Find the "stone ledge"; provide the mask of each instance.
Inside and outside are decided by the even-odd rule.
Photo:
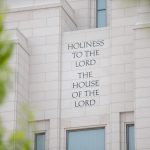
[[[75,13],[75,12],[70,5],[66,0],[62,1],[61,3],[61,1],[56,3],[47,4],[35,5],[28,6],[16,8],[11,8],[9,11],[9,13],[13,13],[18,12],[28,11],[42,9],[53,8],[60,7],[64,9],[67,14],[71,19],[74,23],[75,24],[76,24]]]
[[[146,22],[148,23],[140,23],[135,25],[134,30],[147,28],[150,28],[150,22]]]
[[[24,51],[30,55],[30,51],[28,47],[28,42],[25,36],[21,33],[19,29],[10,29],[9,31],[11,35],[11,38],[15,43],[20,45],[24,50]]]

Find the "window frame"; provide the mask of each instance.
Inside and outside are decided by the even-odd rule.
[[[126,150],[129,150],[129,127],[134,127],[135,127],[134,123],[127,123],[126,126],[126,139],[125,137],[126,141]],[[135,129],[136,128],[134,128],[134,129]],[[135,144],[135,143],[134,142],[134,144]]]
[[[107,27],[107,0],[105,0],[106,7],[104,8],[106,9],[98,9],[98,1],[100,0],[96,0],[96,28],[100,28]],[[101,12],[104,11],[106,12],[106,17],[105,15],[106,19],[106,25],[101,27],[98,27],[98,12]]]
[[[44,142],[44,150],[45,150],[46,146],[46,139],[45,141],[46,137],[46,132],[42,131],[44,132],[38,132],[34,134],[34,150],[37,150],[37,135],[44,135],[44,139],[45,137]]]
[[[68,139],[68,133],[72,131],[72,132],[85,131],[93,130],[100,129],[104,129],[104,150],[106,149],[106,127],[104,126],[100,127],[96,127],[90,128],[85,128],[71,129],[67,129],[66,132],[66,150],[70,150],[68,148],[68,141],[69,137]]]

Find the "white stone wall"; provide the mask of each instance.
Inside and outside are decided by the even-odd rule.
[[[20,86],[18,93],[19,93],[18,98],[24,100],[26,97],[23,92],[25,88],[21,86],[24,81],[28,86],[29,97],[27,98],[29,102],[33,112],[35,116],[35,121],[44,120],[50,119],[50,127],[48,132],[50,132],[49,136],[50,142],[47,143],[47,147],[51,149],[58,149],[59,145],[58,143],[59,141],[59,112],[60,90],[60,76],[61,38],[62,30],[70,30],[75,29],[74,21],[70,19],[75,15],[73,11],[67,3],[63,3],[53,2],[52,4],[50,3],[39,8],[35,5],[31,5],[32,8],[26,7],[29,5],[24,5],[25,7],[20,9],[20,5],[10,11],[6,19],[6,28],[10,29],[14,28],[18,28],[24,35],[28,40],[30,55],[28,62],[30,67],[29,70],[29,82],[27,82],[22,78],[18,78],[19,80],[17,86]],[[26,60],[26,56],[22,56],[21,47],[18,49],[19,55],[18,57],[21,64]],[[66,20],[66,24],[61,27],[62,23],[62,19]],[[23,67],[19,68],[22,72],[25,71],[28,73]],[[60,13],[64,10],[64,15]],[[70,12],[67,15],[66,12]]]
[[[61,16],[62,14],[61,21],[62,33],[65,32],[70,31],[77,30],[77,26],[74,20],[71,20],[66,12],[62,9],[61,10]]]
[[[78,29],[84,29],[89,28],[89,20],[90,22],[89,17],[90,15],[89,6],[90,8],[89,4],[89,0],[67,0],[70,5],[75,11],[76,16],[76,20],[78,27]]]
[[[21,35],[18,39],[20,43],[16,48],[12,62],[13,66],[20,70],[14,71],[16,76],[12,78],[17,82],[18,91],[11,91],[7,99],[12,101],[5,104],[6,106],[0,110],[4,117],[7,127],[9,122],[15,125],[15,115],[16,117],[14,102],[16,99],[16,94],[19,100],[28,100],[35,115],[34,125],[36,123],[38,127],[36,132],[43,130],[47,131],[47,149],[57,150],[59,149],[66,150],[66,130],[71,129],[77,129],[97,127],[105,127],[106,131],[106,150],[126,150],[125,128],[125,123],[135,123],[135,130],[136,150],[150,150],[149,142],[150,116],[149,105],[150,107],[149,90],[149,70],[150,66],[149,55],[150,32],[149,28],[150,10],[150,0],[107,0],[107,27],[99,29],[95,29],[96,15],[95,0],[68,0],[68,2],[55,0],[41,0],[22,1],[12,0],[7,2],[11,5],[11,9],[6,19],[6,25],[7,29],[18,28],[28,41],[28,49],[25,45]],[[94,77],[100,81],[99,91],[100,95],[96,97],[96,102],[95,106],[79,108],[74,108],[74,101],[71,96],[72,92],[72,82],[78,79],[76,75],[79,70],[84,71],[92,69],[94,73]],[[90,67],[84,67],[78,70],[74,69],[74,61],[71,53],[66,50],[67,43],[90,41],[93,40],[104,40],[104,46],[100,48],[100,55],[96,56],[97,64],[94,68]],[[27,50],[25,52],[23,46]]]
[[[51,4],[59,3],[61,0],[20,0],[22,1],[16,0],[5,0],[6,2],[7,3],[8,3],[10,8],[21,8],[33,6],[37,6]]]
[[[30,98],[29,98],[31,106],[33,109],[35,116],[35,120],[41,120],[50,119],[50,129],[51,134],[49,135],[51,140],[49,142],[49,148],[53,149],[57,149],[58,145],[57,143],[58,135],[58,130],[57,126],[58,122],[58,112],[59,90],[59,60],[60,46],[59,48],[60,40],[60,9],[59,7],[57,8],[43,9],[41,14],[37,9],[35,12],[35,19],[33,20],[37,20],[41,19],[40,21],[41,23],[45,22],[45,24],[38,28],[32,27],[33,35],[29,38],[31,51],[30,62]],[[56,126],[51,126],[52,125],[54,121],[55,125]]]
[[[120,142],[124,139],[120,138],[121,133],[120,122],[120,113],[134,111],[134,106],[135,96],[134,85],[135,81],[134,76],[134,39],[135,41],[134,32],[134,27],[136,23],[136,12],[137,2],[134,0],[127,1],[119,0],[113,0],[112,3],[111,8],[112,6],[111,15],[110,25],[111,27],[111,51],[111,83],[112,81],[111,90],[111,123],[111,131],[110,135],[112,140],[111,143],[111,149],[119,150],[121,149],[119,148],[124,146]]]
[[[12,32],[11,37],[15,44],[15,46],[12,57],[10,61],[11,74],[9,87],[8,92],[8,96],[6,97],[6,101],[0,110],[4,123],[4,125],[10,133],[17,127],[17,124],[16,123],[19,118],[21,119],[19,113],[20,115],[20,109],[21,105],[24,105],[21,103],[28,103],[29,93],[28,91],[29,87],[29,52],[27,48],[27,41],[23,35],[17,30],[12,30],[8,32]]]
[[[77,25],[76,21],[75,12],[72,8],[67,1],[63,1],[62,3],[63,5],[63,9],[62,7],[60,11],[61,17],[61,32],[63,35],[63,32],[77,30]]]
[[[137,23],[135,27],[135,77],[135,84],[136,92],[135,90],[136,98],[135,106],[136,110],[135,116],[136,134],[136,149],[139,150],[146,150],[150,149],[150,122],[150,91],[150,84],[149,86],[150,80],[150,64],[149,66],[150,58],[150,20],[150,1],[147,0],[143,1],[139,0],[138,2],[139,6],[137,9],[138,14]]]
[[[111,96],[110,98],[111,90],[110,63],[110,41],[109,37],[110,37],[108,29],[94,29],[92,30],[87,30],[71,32],[67,32],[63,34],[63,46],[62,69],[62,94],[61,99],[62,97],[61,106],[61,139],[62,139],[61,143],[62,149],[66,149],[66,130],[75,129],[89,128],[96,127],[106,127],[106,149],[109,149],[109,144],[110,138],[109,140],[110,124],[109,126],[110,118],[110,112]],[[77,51],[80,52],[86,50],[86,48],[84,49],[80,48],[76,50],[68,50],[67,47],[68,44],[79,42],[97,40],[104,40],[104,46],[97,48],[93,48],[100,51],[100,55],[96,56],[88,57],[87,60],[91,59],[93,58],[97,60],[96,65],[92,66],[77,68],[75,66],[75,62],[79,59],[73,59],[72,53]],[[100,96],[89,96],[76,99],[78,101],[95,99],[96,103],[94,106],[90,106],[76,107],[74,103],[75,99],[71,96],[74,91],[72,87],[73,82],[79,82],[88,80],[92,80],[96,79],[100,81],[100,86],[93,89],[99,89]],[[93,77],[89,79],[78,79],[77,73],[84,71],[92,71]],[[83,57],[79,61],[86,59],[87,58]],[[89,88],[84,88],[82,89],[86,90]]]

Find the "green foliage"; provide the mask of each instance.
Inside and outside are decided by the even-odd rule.
[[[4,129],[2,126],[1,122],[0,121],[0,150],[7,150],[7,148],[6,144],[4,140],[4,132],[5,134]]]
[[[10,68],[9,70],[9,60],[11,56],[13,49],[14,45],[12,41],[8,39],[10,38],[9,37],[7,33],[4,29],[4,5],[3,1],[0,0],[0,105],[4,100],[4,98],[6,94],[8,80]]]
[[[31,148],[31,143],[32,145],[30,138],[28,138],[28,121],[32,121],[33,120],[33,116],[28,105],[26,103],[22,103],[21,105],[20,116],[21,114],[21,119],[18,119],[18,123],[19,127],[15,131],[9,138],[7,146],[8,147],[10,148],[6,150],[30,150]]]
[[[13,146],[14,144],[15,150],[29,150],[30,149],[31,141],[27,139],[25,132],[24,132],[20,130],[21,131],[16,131],[15,134],[14,134],[11,136],[9,142],[11,150]],[[14,142],[15,140],[15,144]]]
[[[0,104],[1,106],[4,101],[4,99],[7,93],[7,88],[9,79],[10,71],[9,61],[13,51],[14,45],[12,41],[10,39],[7,33],[4,28],[4,16],[5,16],[4,12],[6,12],[6,10],[4,6],[4,2],[1,0],[0,1]],[[23,126],[21,127],[12,133],[9,138],[6,138],[6,133],[4,128],[3,128],[1,120],[0,121],[0,150],[30,150],[31,146],[31,143],[28,137],[27,136],[27,126],[24,128],[25,123],[20,121],[20,126]],[[27,125],[27,123],[28,119],[32,119],[30,111],[26,109],[28,107],[20,108],[25,111],[22,113],[25,114],[25,120]]]

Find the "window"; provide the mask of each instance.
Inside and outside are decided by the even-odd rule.
[[[127,145],[127,150],[135,150],[135,143],[134,130],[134,124],[128,124],[126,128],[127,135],[126,133],[127,141],[126,139]]]
[[[67,132],[67,150],[105,150],[105,129],[103,128],[97,128],[93,129],[78,130],[68,131]]]
[[[49,131],[50,121],[49,119],[47,120],[42,120],[34,121],[30,122],[29,127],[29,131],[30,137],[32,137],[33,144],[32,145],[32,149],[35,150],[48,150],[49,148]]]
[[[35,136],[35,150],[45,150],[45,132],[41,133],[36,133]]]
[[[96,25],[98,28],[101,27],[105,27],[107,23],[106,18],[107,18],[106,15],[106,0],[97,0],[96,7],[97,7],[96,18]]]

